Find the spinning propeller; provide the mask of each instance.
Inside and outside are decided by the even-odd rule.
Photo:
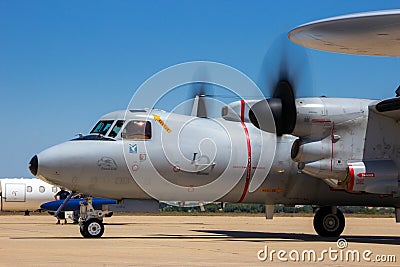
[[[292,133],[295,127],[296,121],[296,112],[295,97],[312,96],[313,86],[312,76],[307,54],[304,48],[291,43],[285,35],[278,37],[266,54],[261,72],[262,79],[261,84],[262,90],[271,97],[258,102],[252,106],[249,112],[250,121],[258,128],[265,131],[272,132],[275,126],[277,135],[288,134]],[[271,125],[271,121],[264,115],[271,110],[274,120],[275,125]]]

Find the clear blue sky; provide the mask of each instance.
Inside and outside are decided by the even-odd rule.
[[[350,13],[399,8],[399,1],[326,1],[173,1],[53,1],[38,1],[0,0],[0,110],[2,117],[0,136],[0,177],[31,177],[26,165],[33,155],[50,146],[72,138],[77,133],[86,133],[102,114],[126,107],[135,89],[153,74],[169,66],[187,61],[204,60],[220,62],[236,68],[258,82],[264,56],[275,39],[296,26],[313,20]],[[375,99],[392,97],[400,81],[400,58],[378,58],[332,54],[308,50],[308,54],[312,72],[315,95],[369,98]]]

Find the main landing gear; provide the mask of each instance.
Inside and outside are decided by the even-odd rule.
[[[313,222],[315,231],[322,237],[339,237],[343,231],[345,227],[345,219],[343,213],[335,206],[325,206],[319,208],[315,214]]]
[[[81,203],[80,208],[80,214],[79,223],[80,231],[81,235],[85,238],[99,238],[103,235],[104,231],[104,226],[103,219],[108,213],[101,210],[94,210],[92,203],[92,199],[90,196],[86,201]]]

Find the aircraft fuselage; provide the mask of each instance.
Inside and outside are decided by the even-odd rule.
[[[113,199],[156,199],[164,201],[213,201],[273,204],[278,203],[290,205],[298,204],[331,205],[400,206],[400,200],[392,195],[351,192],[342,188],[336,188],[327,182],[330,178],[329,170],[333,179],[345,180],[347,163],[363,160],[363,143],[352,137],[351,141],[343,135],[354,125],[360,126],[365,136],[368,105],[371,101],[360,100],[346,101],[342,110],[346,111],[346,105],[356,106],[360,114],[352,110],[339,118],[332,114],[317,114],[325,121],[314,120],[315,126],[327,131],[328,147],[338,148],[319,163],[325,176],[321,179],[312,174],[313,169],[306,164],[299,169],[299,163],[292,160],[292,148],[298,137],[291,135],[278,136],[258,129],[248,122],[248,117],[238,114],[238,120],[214,119],[187,116],[156,110],[126,111],[113,112],[102,117],[100,122],[109,123],[104,133],[98,134],[98,130],[104,125],[96,125],[89,137],[82,137],[52,147],[38,154],[36,159],[37,167],[35,175],[44,180],[87,194]],[[353,149],[350,155],[340,154],[341,149],[348,150],[346,141]],[[298,114],[298,119],[309,120],[304,114]],[[325,161],[331,164],[330,168],[322,166]],[[330,123],[334,122],[338,121],[334,130]],[[333,138],[335,134],[339,136],[339,142]],[[343,116],[350,116],[350,120],[344,120]],[[308,130],[303,126],[302,131]]]

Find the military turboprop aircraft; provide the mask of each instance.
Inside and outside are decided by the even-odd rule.
[[[157,210],[159,201],[208,201],[262,203],[266,205],[266,218],[272,218],[274,204],[296,205],[305,204],[318,206],[314,219],[314,228],[319,235],[327,237],[338,237],[345,228],[345,219],[337,205],[396,207],[396,222],[400,221],[399,175],[400,159],[400,143],[397,138],[400,103],[399,97],[379,101],[362,99],[311,97],[296,98],[295,86],[288,77],[280,79],[273,88],[272,98],[249,100],[242,99],[228,104],[222,108],[222,118],[208,118],[204,102],[207,96],[200,94],[196,96],[191,115],[184,115],[152,108],[146,109],[129,109],[110,113],[103,116],[89,134],[52,147],[31,158],[29,168],[35,176],[86,194],[120,200],[119,205],[109,205],[109,210]],[[339,25],[345,29],[368,29],[370,23],[385,30],[385,18],[400,17],[400,11],[389,11],[329,19],[329,25]],[[90,201],[81,207],[80,230],[83,237],[101,237],[104,231],[103,212],[94,210]],[[307,27],[313,29],[327,21],[306,24],[288,34],[293,41],[308,45],[315,39],[329,47],[324,40],[324,28],[320,29],[321,33],[307,35]],[[336,31],[335,45],[341,48],[339,41],[353,37]],[[357,52],[349,41],[347,49],[338,49],[342,52]],[[400,55],[399,48],[394,48],[396,55]]]

